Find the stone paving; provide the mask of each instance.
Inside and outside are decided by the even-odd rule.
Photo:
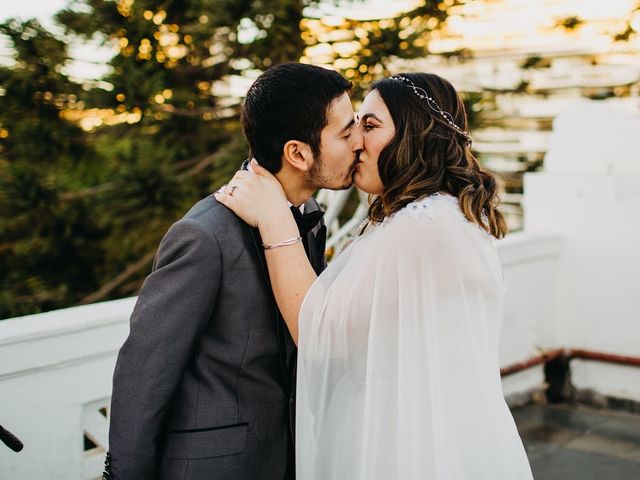
[[[598,410],[582,407],[562,405],[530,405],[512,410],[530,460],[535,480],[640,480],[640,415],[608,410]]]

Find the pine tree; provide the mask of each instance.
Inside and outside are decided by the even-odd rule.
[[[231,91],[238,85],[248,85],[263,69],[286,61],[308,61],[309,47],[329,42],[333,52],[324,60],[354,82],[357,97],[375,79],[387,73],[391,59],[426,55],[430,31],[439,27],[453,1],[430,1],[396,18],[328,24],[321,19],[308,17],[310,0],[74,0],[54,17],[66,34],[59,39],[34,22],[6,22],[0,31],[15,44],[16,64],[12,68],[0,67],[0,270],[0,318],[134,294],[149,271],[158,244],[168,227],[186,212],[191,205],[220,186],[238,167],[248,151],[239,124],[240,92]],[[111,71],[100,81],[78,85],[65,76],[68,39],[98,39],[116,50],[109,64]],[[351,53],[344,51],[344,43],[351,43]]]
[[[15,49],[15,66],[0,68],[0,270],[0,318],[55,308],[74,302],[79,292],[96,287],[98,283],[93,266],[101,262],[102,252],[100,242],[102,234],[84,201],[71,206],[60,198],[60,193],[86,181],[85,172],[90,169],[93,154],[81,129],[61,117],[62,111],[75,109],[79,103],[80,87],[69,80],[62,72],[67,56],[66,45],[54,37],[33,20],[22,22],[12,20],[0,25],[0,32],[8,37]]]

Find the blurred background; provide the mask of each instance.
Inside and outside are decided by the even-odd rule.
[[[448,78],[466,98],[479,159],[502,176],[505,190],[504,205],[512,230],[522,229],[522,173],[541,168],[553,119],[567,101],[580,97],[599,99],[616,97],[637,107],[640,41],[635,32],[640,26],[640,11],[635,1],[427,1],[310,2],[305,0],[94,1],[28,0],[2,4],[0,22],[0,319],[134,294],[147,274],[158,242],[168,227],[196,201],[223,184],[246,155],[247,148],[239,126],[239,106],[244,92],[261,71],[278,62],[303,61],[335,68],[354,83],[356,105],[375,78],[405,70],[433,71]]]
[[[375,79],[404,71],[434,71],[451,81],[465,99],[477,157],[501,179],[503,209],[512,232],[499,245],[509,294],[501,342],[502,383],[511,406],[560,403],[624,411],[628,418],[581,417],[573,410],[517,410],[537,478],[640,478],[640,421],[631,413],[640,411],[640,253],[640,146],[640,2],[636,0],[581,1],[577,0],[334,0],[21,0],[0,6],[0,320],[0,362],[0,384],[6,404],[0,403],[0,423],[31,440],[30,467],[0,449],[0,478],[98,478],[107,441],[110,383],[115,355],[126,334],[134,296],[151,267],[158,243],[168,228],[196,202],[226,182],[247,155],[239,121],[239,107],[248,86],[267,67],[291,60],[334,68],[354,83],[354,109]],[[349,232],[349,220],[362,216],[361,197],[355,190],[339,197],[326,191],[320,194],[335,239]],[[548,457],[550,445],[570,445],[566,456]],[[580,473],[566,471],[567,465],[581,466]],[[595,423],[604,429],[593,437]],[[49,467],[34,467],[39,459]]]

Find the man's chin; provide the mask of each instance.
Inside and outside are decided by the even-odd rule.
[[[333,181],[327,182],[323,182],[325,183],[318,188],[332,190],[336,191],[345,190],[351,188],[354,184],[354,177],[355,171],[352,171],[346,176],[341,180],[337,179]]]

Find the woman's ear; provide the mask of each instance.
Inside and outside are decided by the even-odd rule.
[[[305,172],[311,168],[313,161],[313,155],[310,146],[306,143],[296,140],[290,140],[284,145],[283,152],[283,161],[287,163],[295,169]]]

